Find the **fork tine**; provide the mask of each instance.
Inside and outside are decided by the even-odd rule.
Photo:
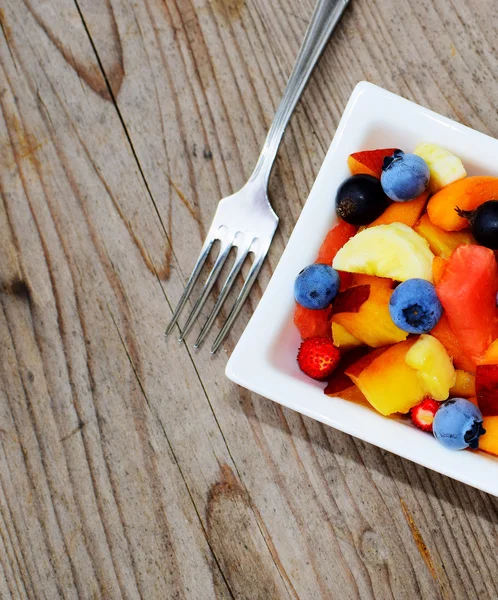
[[[268,250],[269,244],[265,251],[260,253],[255,259],[241,290],[223,326],[215,340],[211,348],[211,355],[216,352],[228,333],[252,287],[262,266]]]
[[[213,267],[207,278],[201,293],[192,310],[192,311],[187,320],[178,341],[182,342],[190,330],[197,316],[201,310],[218,276],[224,265],[232,247],[232,240],[230,240],[222,247]]]
[[[249,248],[247,247],[239,247],[235,261],[222,288],[214,306],[210,314],[201,330],[197,339],[194,345],[194,348],[198,348],[201,344],[210,330],[222,306],[225,301],[248,254]]]
[[[200,274],[208,256],[215,239],[208,236],[204,243],[199,256],[194,266],[191,274],[181,297],[172,316],[171,320],[166,329],[165,336],[169,335],[173,329],[184,306]]]

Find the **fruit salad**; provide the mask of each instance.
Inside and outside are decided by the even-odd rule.
[[[315,263],[307,266],[296,277],[294,289],[296,304],[294,322],[303,338],[296,357],[300,368],[307,376],[324,383],[327,395],[365,404],[387,417],[403,415],[424,433],[432,435],[448,450],[479,449],[498,457],[498,177],[468,175],[460,158],[433,143],[422,143],[410,152],[392,148],[359,151],[350,155],[347,161],[351,175],[337,189],[335,207],[340,220],[323,241]]]

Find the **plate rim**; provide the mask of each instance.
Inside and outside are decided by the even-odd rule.
[[[225,374],[233,382],[279,404],[413,462],[498,497],[498,478],[493,486],[493,477],[487,477],[485,472],[498,466],[498,459],[480,452],[453,452],[445,449],[432,437],[426,436],[422,443],[421,432],[394,418],[388,419],[369,408],[335,397],[330,397],[323,395],[323,384],[313,381],[297,372],[297,365],[292,376],[293,390],[288,394],[289,375],[277,369],[270,359],[271,350],[277,341],[272,337],[265,341],[258,328],[264,322],[272,302],[278,301],[280,282],[288,278],[288,273],[284,273],[289,254],[299,239],[304,222],[312,219],[313,203],[326,174],[324,170],[337,159],[334,154],[343,141],[343,137],[349,126],[349,121],[358,111],[359,102],[371,102],[373,115],[379,102],[390,106],[394,103],[403,111],[416,113],[426,119],[434,120],[453,134],[464,135],[481,144],[493,145],[498,153],[498,140],[454,121],[369,82],[362,81],[356,85],[345,108],[335,134],[298,219],[270,281],[226,366]],[[312,400],[316,408],[312,410],[295,400],[296,395],[308,392],[314,387],[320,390],[322,402],[317,397]],[[335,408],[337,414],[349,414],[353,419],[345,422],[340,418],[333,418],[329,415]],[[379,430],[392,430],[395,435],[392,439],[383,439]],[[370,431],[361,425],[364,414],[368,414],[367,421],[374,424]],[[250,352],[257,343],[259,352]],[[442,458],[440,464],[435,462],[434,456]],[[403,437],[403,447],[398,442],[399,436]]]

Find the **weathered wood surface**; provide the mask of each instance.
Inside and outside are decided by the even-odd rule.
[[[223,351],[215,357],[163,339],[163,331],[194,261],[218,199],[241,186],[252,168],[294,59],[313,5],[307,0],[0,0],[0,598],[245,598],[249,599],[392,598],[498,598],[498,500],[323,426],[230,384],[223,375],[226,359],[275,267],[320,165],[351,90],[359,79],[367,79],[497,137],[498,9],[494,0],[353,0],[321,62],[286,135],[271,182],[271,197],[282,222],[264,270]]]

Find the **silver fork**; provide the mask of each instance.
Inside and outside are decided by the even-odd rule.
[[[171,333],[185,304],[191,293],[215,241],[221,241],[219,253],[179,337],[179,341],[183,340],[191,329],[222,269],[232,248],[237,248],[236,257],[213,308],[199,334],[193,347],[198,348],[209,332],[238,275],[247,256],[253,254],[254,258],[248,274],[224,324],[212,345],[211,353],[216,352],[228,333],[255,281],[267,254],[279,220],[272,208],[267,195],[268,180],[286,126],[313,69],[326,43],[350,0],[318,0],[294,66],[255,168],[248,181],[240,191],[220,201],[198,258],[183,293],[166,330],[166,336]]]

